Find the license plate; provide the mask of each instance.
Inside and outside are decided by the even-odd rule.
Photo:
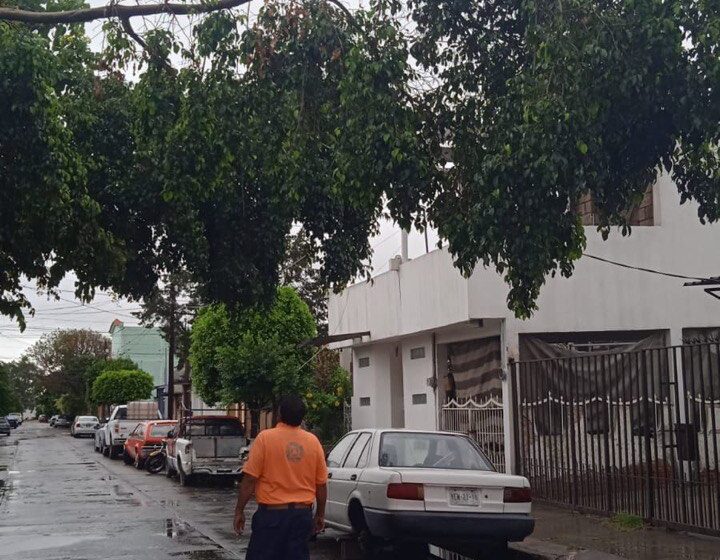
[[[449,501],[450,505],[461,506],[479,506],[479,495],[477,489],[467,488],[451,488],[448,490],[449,496]]]

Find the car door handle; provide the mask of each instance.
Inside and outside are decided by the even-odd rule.
[[[350,480],[352,481],[356,481],[357,479],[357,474],[354,474],[350,476]]]
[[[332,472],[328,472],[328,478],[332,478],[333,474]]]

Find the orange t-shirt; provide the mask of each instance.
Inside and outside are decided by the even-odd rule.
[[[258,503],[269,505],[296,503],[313,504],[316,497],[316,486],[326,484],[328,474],[324,451],[316,436],[298,427],[294,427],[280,422],[277,427],[261,431],[251,446],[248,459],[242,471],[257,479],[255,490],[256,499]]]

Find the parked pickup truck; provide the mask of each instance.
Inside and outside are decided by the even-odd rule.
[[[188,486],[196,475],[201,474],[217,477],[240,477],[248,452],[249,441],[246,437],[242,424],[237,418],[230,416],[190,416],[180,420],[176,429],[170,433],[167,442],[167,476],[177,474],[181,485]]]
[[[162,417],[154,401],[135,401],[127,404],[116,406],[104,425],[96,431],[95,444],[95,449],[111,459],[117,458],[123,450],[124,444],[128,436],[141,421],[161,419]]]

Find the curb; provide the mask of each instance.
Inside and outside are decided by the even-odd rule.
[[[512,558],[519,560],[531,559],[540,560],[623,560],[622,557],[599,551],[583,549],[575,549],[555,543],[530,538],[526,538],[523,542],[510,544],[510,549],[513,553]]]

